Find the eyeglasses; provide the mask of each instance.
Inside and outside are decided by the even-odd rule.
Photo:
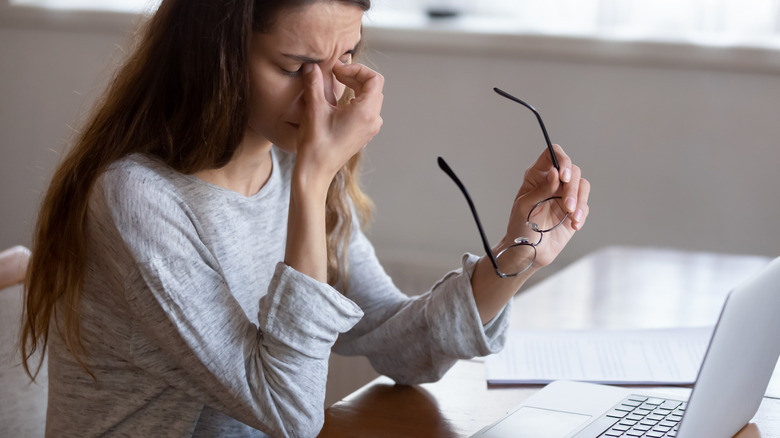
[[[553,230],[562,224],[568,216],[567,212],[558,206],[559,196],[554,196],[537,202],[527,215],[526,224],[530,232],[538,233],[538,239],[532,239],[528,237],[517,237],[510,246],[504,249],[494,256],[475,207],[471,197],[464,185],[442,157],[438,157],[437,161],[440,168],[454,181],[465,197],[475,221],[483,244],[484,249],[490,260],[497,275],[502,278],[518,276],[532,267],[536,259],[537,253],[536,248],[542,241],[544,234]],[[536,116],[543,131],[552,160],[554,166],[559,169],[558,162],[548,135],[539,113],[531,106],[517,98],[497,88],[493,88],[497,93],[530,109]],[[549,219],[554,215],[550,213],[557,210],[562,216],[561,220]],[[499,260],[507,260],[503,264],[503,270],[499,268]]]

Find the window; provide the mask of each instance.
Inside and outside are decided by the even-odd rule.
[[[490,20],[495,21],[500,29],[513,29],[519,33],[531,33],[591,36],[606,38],[631,39],[671,40],[710,45],[751,44],[770,45],[780,49],[780,0],[374,0],[376,15],[386,11],[396,13],[400,10],[412,11],[424,9],[460,11],[460,19],[467,16],[476,17],[486,22]]]
[[[24,6],[63,10],[98,11],[120,12],[127,13],[144,13],[154,11],[161,0],[9,0],[10,5],[15,6]]]
[[[431,25],[425,11],[459,12],[455,17],[440,20],[469,20],[468,29],[481,28],[488,32],[531,33],[553,35],[567,35],[626,40],[662,40],[714,46],[747,45],[780,49],[780,0],[372,0],[374,5],[369,24],[373,21],[380,25],[406,27],[413,23],[417,26]],[[152,12],[161,0],[8,0],[12,5],[59,9],[108,11],[132,13]]]

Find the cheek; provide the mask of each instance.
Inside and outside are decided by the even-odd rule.
[[[262,125],[267,126],[277,123],[281,120],[287,119],[291,117],[295,117],[297,103],[302,92],[299,81],[284,79],[271,81],[267,80],[254,82],[252,88],[252,98],[251,102],[252,112],[256,122]]]

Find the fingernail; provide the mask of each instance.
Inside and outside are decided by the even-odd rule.
[[[305,63],[303,66],[303,72],[306,74],[308,74],[312,72],[314,68],[314,64],[312,63]]]
[[[579,223],[581,221],[583,214],[583,213],[582,209],[578,209],[575,213],[574,218],[575,222]]]
[[[570,197],[566,199],[565,204],[567,211],[572,212],[575,210],[576,206],[576,201],[574,198]]]
[[[561,178],[563,182],[567,183],[570,181],[571,177],[571,171],[569,168],[565,168],[562,172]]]

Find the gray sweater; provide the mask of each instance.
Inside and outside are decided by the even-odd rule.
[[[283,264],[293,156],[274,147],[272,176],[260,192],[250,198],[174,171],[151,157],[135,155],[114,163],[100,179],[91,197],[88,221],[88,268],[81,303],[81,334],[87,354],[83,357],[95,380],[74,360],[54,327],[50,332],[47,435],[60,437],[123,436],[143,437],[230,436],[315,436],[322,426],[329,353],[367,356],[377,371],[407,385],[439,379],[457,359],[490,354],[503,347],[508,308],[486,325],[481,325],[468,279],[477,257],[464,255],[461,268],[449,273],[427,293],[411,298],[399,291],[381,267],[367,238],[355,227],[349,248],[349,285],[332,288]]]

